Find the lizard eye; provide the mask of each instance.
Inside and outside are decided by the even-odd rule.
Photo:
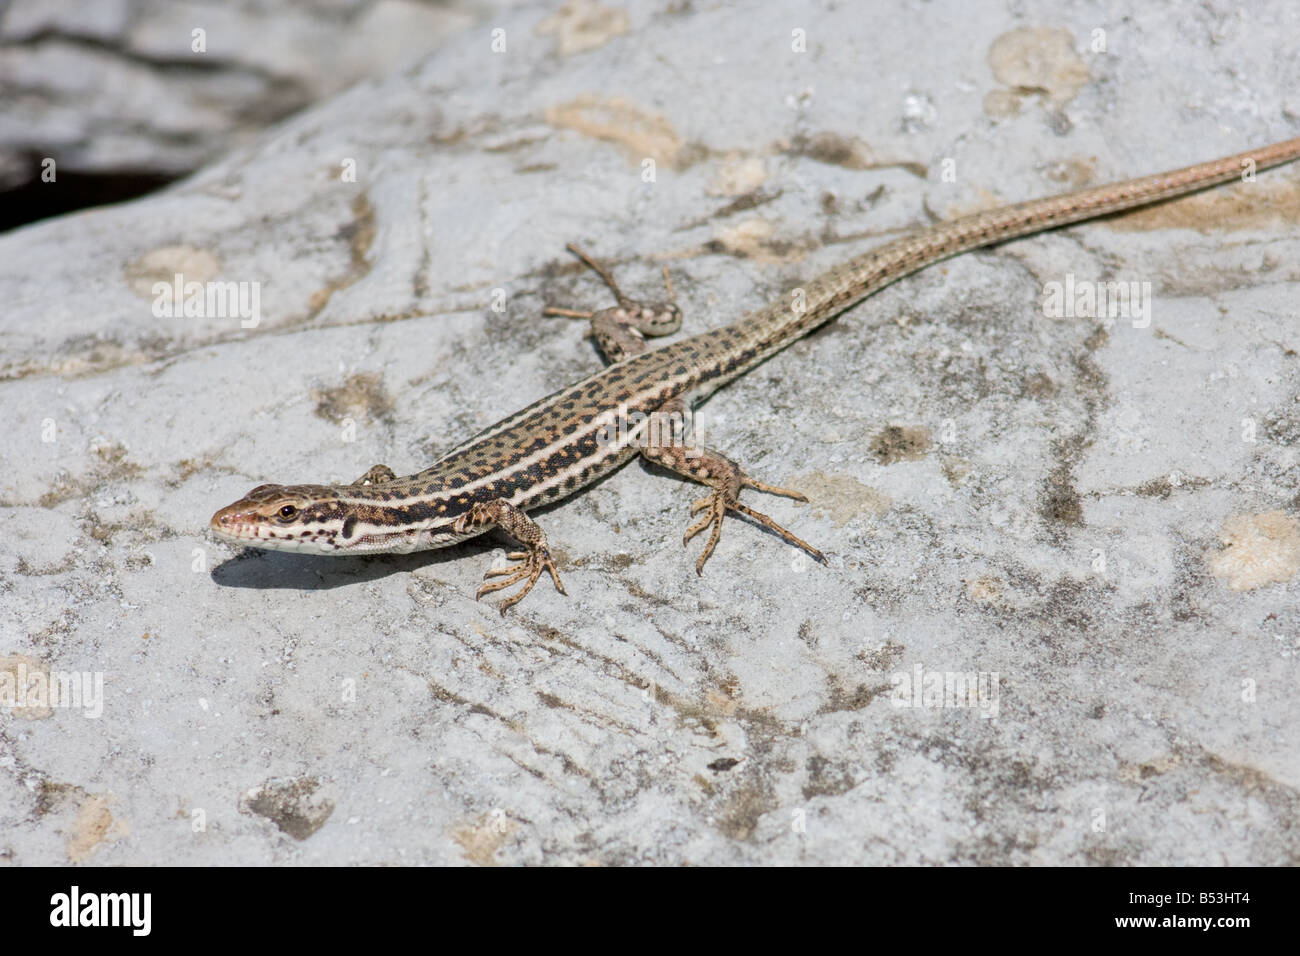
[[[297,515],[297,508],[292,505],[284,505],[277,511],[278,518],[284,521],[290,521]]]

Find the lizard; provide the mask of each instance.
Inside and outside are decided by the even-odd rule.
[[[488,570],[475,598],[523,584],[498,604],[502,615],[531,591],[544,572],[562,595],[565,591],[544,533],[527,511],[577,493],[637,455],[708,488],[708,493],[692,503],[683,543],[709,531],[695,568],[699,574],[716,548],[726,514],[744,515],[824,563],[823,553],[739,499],[744,488],[807,502],[803,494],[756,480],[729,457],[684,438],[680,426],[689,407],[877,291],[903,277],[959,253],[1173,198],[1300,158],[1300,137],[1243,153],[1171,171],[976,212],[904,234],[824,272],[799,289],[731,323],[652,349],[646,339],[676,333],[683,322],[666,267],[667,301],[642,301],[625,296],[606,268],[572,244],[568,247],[603,279],[617,304],[593,312],[547,307],[544,314],[584,318],[608,364],[601,371],[538,400],[462,442],[425,470],[401,478],[385,465],[375,465],[353,484],[261,484],[213,515],[209,528],[218,539],[256,548],[341,555],[408,552],[448,547],[498,527],[519,543],[506,566]]]

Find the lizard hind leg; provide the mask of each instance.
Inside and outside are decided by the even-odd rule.
[[[678,331],[682,323],[682,312],[675,302],[672,284],[667,268],[663,270],[669,298],[662,303],[636,300],[624,295],[607,268],[573,244],[569,244],[567,248],[599,275],[614,294],[618,305],[594,312],[586,312],[547,306],[543,314],[589,319],[591,331],[607,361],[613,363],[646,350],[645,338],[667,335]]]
[[[382,464],[376,464],[352,484],[356,486],[379,484],[394,480],[396,476],[392,469]]]
[[[704,511],[704,515],[687,529],[683,539],[684,544],[707,528],[712,527],[710,536],[696,563],[697,574],[702,574],[704,565],[712,554],[720,538],[722,522],[726,512],[730,511],[745,515],[782,537],[786,542],[801,549],[821,563],[827,563],[824,554],[812,545],[781,526],[768,516],[746,506],[720,489],[716,489],[712,494],[696,500],[691,507],[692,515]],[[799,492],[770,485],[755,481],[742,474],[743,486],[805,502],[809,499]]]
[[[712,492],[692,503],[691,514],[702,515],[686,529],[683,544],[710,528],[709,538],[696,562],[697,573],[702,574],[704,565],[713,553],[720,538],[724,518],[728,511],[744,515],[779,535],[787,542],[803,550],[820,562],[826,563],[825,556],[816,548],[779,525],[770,517],[739,502],[740,490],[746,488],[803,501],[809,500],[800,492],[763,483],[749,477],[734,461],[713,450],[688,446],[682,443],[652,444],[639,449],[646,459],[712,488]]]

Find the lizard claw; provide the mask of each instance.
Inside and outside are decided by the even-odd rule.
[[[789,543],[803,550],[823,564],[827,562],[822,552],[776,523],[773,519],[742,504],[738,500],[718,489],[710,495],[696,500],[691,507],[691,515],[705,510],[704,516],[688,527],[684,535],[683,544],[687,543],[695,536],[707,528],[712,528],[709,538],[696,563],[697,574],[702,575],[704,565],[712,554],[720,538],[723,520],[727,511],[743,514],[776,533]],[[767,492],[779,494],[799,500],[808,500],[802,494],[744,479],[743,485]]]
[[[476,601],[487,594],[508,588],[522,580],[527,579],[519,591],[503,600],[498,606],[503,617],[507,610],[526,596],[538,581],[543,570],[549,573],[558,592],[567,596],[548,548],[538,547],[528,551],[512,552],[507,555],[508,559],[520,563],[488,570],[484,576],[485,581],[476,591]],[[491,578],[503,578],[496,581],[487,581]]]

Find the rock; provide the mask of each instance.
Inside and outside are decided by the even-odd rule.
[[[1255,5],[1250,32],[1224,25],[1214,45],[1167,29],[1168,3],[1132,14],[1122,51],[1100,53],[1074,32],[1070,91],[988,116],[989,49],[1021,23],[999,6],[972,18],[960,3],[932,3],[869,34],[852,4],[808,17],[628,4],[625,19],[583,5],[493,13],[410,67],[331,95],[151,198],[33,225],[0,237],[0,397],[8,424],[0,486],[0,656],[36,658],[52,673],[104,673],[103,718],[0,719],[13,759],[0,784],[5,859],[58,863],[66,847],[34,802],[53,787],[113,796],[111,817],[130,826],[84,849],[93,864],[433,863],[1288,864],[1299,854],[1294,666],[1300,622],[1294,572],[1235,591],[1210,562],[1224,530],[1253,547],[1282,540],[1233,516],[1295,515],[1298,169],[1281,169],[1192,199],[951,260],[888,289],[719,393],[700,412],[708,442],[776,485],[811,475],[827,501],[752,500],[830,556],[823,568],[750,523],[731,519],[702,578],[680,543],[694,489],[635,463],[567,504],[540,513],[570,596],[543,584],[504,619],[472,594],[505,545],[495,538],[440,552],[359,561],[237,551],[207,537],[210,514],[261,482],[351,480],[379,461],[409,474],[481,427],[599,366],[581,323],[541,315],[545,305],[603,308],[610,293],[563,249],[569,240],[608,260],[630,295],[659,296],[667,264],[691,333],[723,324],[886,237],[942,216],[1204,160],[1297,134],[1283,110],[1297,79],[1292,54],[1272,43],[1290,13],[1282,1]],[[1070,282],[1149,282],[1150,320],[1045,317],[1045,286]],[[306,811],[252,806],[252,787],[318,781]],[[1071,23],[1109,23],[1104,6],[1088,3],[1074,20],[1042,23],[1057,50]],[[157,107],[199,126],[180,88]],[[310,74],[313,59],[285,46],[285,76]],[[269,76],[284,41],[246,53]],[[107,15],[85,29],[117,38],[128,28]],[[163,41],[137,23],[133,42],[155,52]]]
[[[435,6],[410,0],[290,0],[269,5],[248,0],[218,4],[164,0],[12,0],[0,13],[0,191],[40,180],[45,160],[53,160],[66,185],[74,176],[133,177],[162,181],[185,174],[235,147],[249,144],[269,125],[349,85],[429,53],[473,20],[463,5]]]

